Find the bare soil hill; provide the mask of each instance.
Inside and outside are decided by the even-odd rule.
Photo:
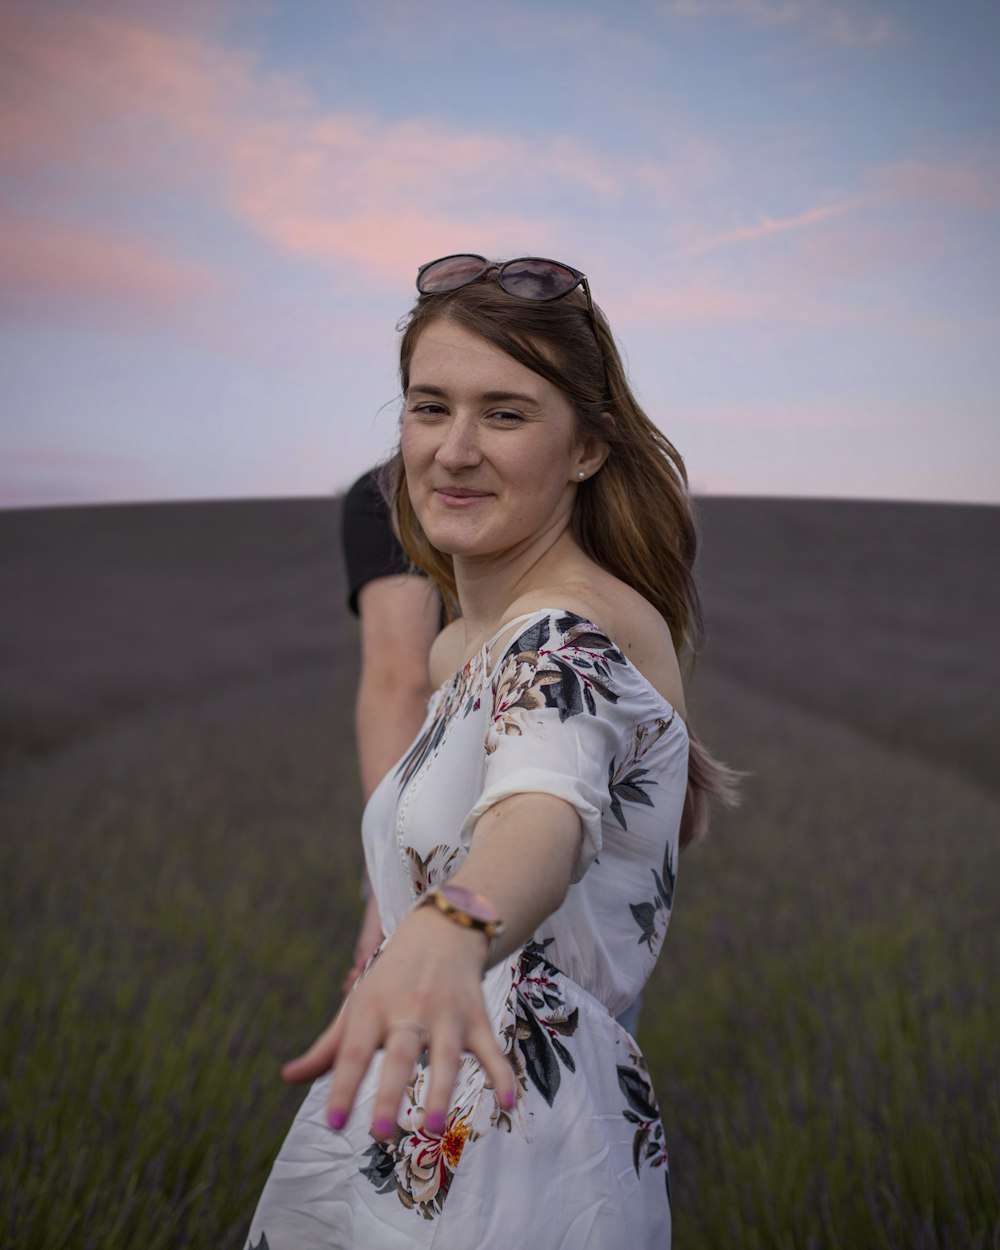
[[[314,660],[342,659],[349,668],[354,662],[354,624],[343,608],[338,499],[205,503],[28,510],[0,513],[0,760],[13,753],[46,751],[78,732],[158,703],[174,701]]]
[[[354,624],[344,609],[343,572],[339,547],[339,499],[75,508],[0,512],[0,756],[48,749],[75,732],[136,709],[320,658],[354,663]],[[883,743],[913,751],[994,789],[1000,785],[995,763],[1000,685],[1000,582],[994,565],[1000,545],[1000,508],[863,502],[710,498],[699,501],[704,543],[699,567],[709,629],[702,665],[758,692],[837,719]]]
[[[704,666],[762,694],[838,720],[891,747],[913,752],[1000,792],[1000,770],[996,769],[1000,694],[1000,579],[997,575],[997,553],[1000,549],[1000,508],[899,503],[713,498],[702,501],[703,553],[699,569],[709,624]]]

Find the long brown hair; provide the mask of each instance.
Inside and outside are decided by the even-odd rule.
[[[404,396],[408,388],[411,360],[419,336],[431,322],[446,319],[480,337],[559,388],[569,398],[584,436],[603,440],[611,450],[601,470],[578,486],[572,521],[575,537],[587,556],[642,594],[664,617],[679,655],[690,666],[703,637],[703,618],[693,570],[698,541],[684,463],[674,446],[642,410],[629,385],[615,341],[603,313],[596,309],[593,322],[581,291],[553,301],[533,302],[509,295],[494,281],[492,269],[484,278],[450,292],[421,296],[404,322],[400,353],[400,376]],[[399,450],[382,471],[395,529],[410,560],[437,584],[450,617],[457,609],[457,595],[452,557],[431,546],[412,508]],[[707,798],[713,794],[727,804],[735,801],[735,774],[713,759],[691,734],[689,785],[681,831],[682,848],[707,828]]]

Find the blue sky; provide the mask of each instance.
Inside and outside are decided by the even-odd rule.
[[[396,427],[395,324],[410,304],[417,264],[450,251],[550,255],[584,270],[624,349],[638,394],[685,456],[696,492],[1000,502],[1000,75],[996,75],[1000,6],[981,0],[938,3],[863,0],[680,0],[610,4],[222,0],[7,0],[0,8],[0,505],[319,494],[339,489],[392,446]]]

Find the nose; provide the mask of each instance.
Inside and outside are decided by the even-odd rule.
[[[456,415],[447,425],[435,455],[436,462],[449,472],[456,473],[462,470],[476,467],[482,459],[478,436],[478,428],[475,421]]]

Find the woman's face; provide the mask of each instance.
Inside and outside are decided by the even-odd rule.
[[[587,455],[588,442],[579,439],[576,418],[565,393],[482,338],[445,319],[432,322],[419,335],[412,355],[402,428],[401,445],[411,503],[431,544],[455,557],[491,557],[556,536],[570,523],[579,470],[589,473],[601,463],[603,453]]]

